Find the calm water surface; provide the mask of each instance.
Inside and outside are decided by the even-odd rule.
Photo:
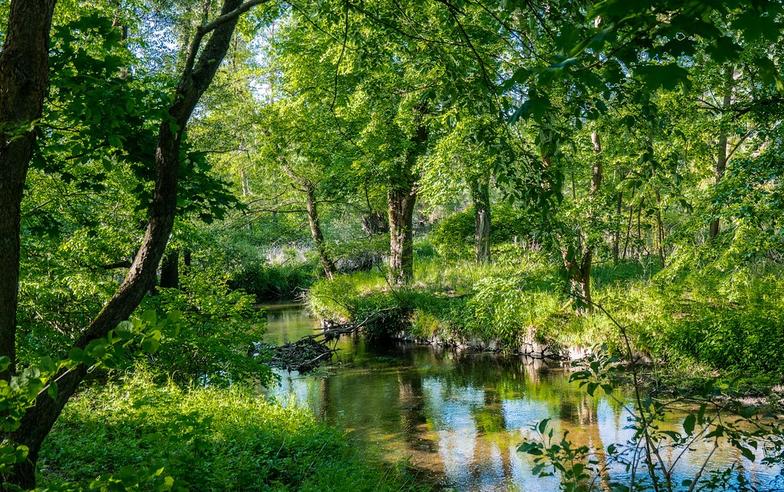
[[[406,459],[414,466],[442,477],[444,487],[459,490],[512,490],[545,491],[558,490],[558,479],[532,477],[532,459],[516,450],[533,423],[551,417],[556,433],[568,430],[573,443],[590,445],[599,460],[608,444],[627,442],[632,432],[626,428],[628,415],[617,402],[604,396],[590,397],[568,381],[568,373],[558,366],[520,358],[505,358],[489,354],[470,354],[419,346],[401,345],[386,348],[372,347],[360,339],[344,338],[337,343],[340,350],[333,366],[306,376],[281,371],[279,385],[269,389],[269,394],[283,403],[305,406],[326,422],[351,431],[362,441],[373,443],[391,461]],[[278,344],[294,341],[317,330],[317,324],[297,305],[268,306],[268,331],[265,341]],[[759,490],[784,490],[784,481],[778,470],[744,460],[743,476],[759,485]],[[679,480],[694,475],[711,448],[697,447],[678,462],[675,475]],[[719,448],[712,461],[728,463],[740,453],[731,448]],[[681,429],[682,416],[672,415],[672,429]],[[612,476],[621,477],[625,471],[617,469]]]

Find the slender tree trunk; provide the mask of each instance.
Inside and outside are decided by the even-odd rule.
[[[475,232],[474,236],[475,248],[475,259],[477,263],[489,263],[491,258],[490,245],[491,217],[491,210],[489,192],[489,174],[475,181],[471,187],[471,193],[474,205],[475,219]]]
[[[616,198],[616,207],[615,228],[613,239],[612,249],[613,261],[615,264],[619,264],[620,254],[620,241],[622,222],[623,193],[619,191]]]
[[[718,184],[721,180],[725,172],[728,159],[728,136],[726,130],[722,129],[719,135],[717,147],[717,154],[715,170],[715,182]],[[726,78],[726,86],[722,104],[722,110],[727,110],[730,106],[732,102],[733,87],[734,81],[734,67],[727,67]],[[709,237],[712,239],[719,235],[720,229],[720,220],[717,216],[710,224]]]
[[[390,280],[394,285],[406,285],[413,279],[413,214],[416,197],[416,192],[413,183],[406,187],[396,186],[388,191],[388,216],[390,239],[390,256],[389,260]]]
[[[242,196],[247,196],[251,195],[251,191],[249,179],[246,171],[243,167],[240,170],[240,176],[242,191]]]
[[[159,285],[163,288],[179,288],[179,251],[175,249],[174,250],[170,250],[165,254],[161,263],[161,272]]]
[[[116,292],[74,344],[75,348],[84,349],[91,341],[105,337],[120,322],[126,319],[132,314],[154,282],[157,269],[165,250],[173,226],[176,210],[180,146],[184,130],[198,101],[211,82],[228,48],[240,11],[234,11],[242,4],[242,0],[224,0],[221,15],[228,15],[214,29],[209,39],[197,57],[204,32],[194,38],[191,50],[193,63],[186,63],[166,120],[161,123],[155,153],[156,178],[149,214],[148,223],[142,243],[124,280]],[[15,465],[12,475],[5,477],[7,482],[27,489],[35,487],[35,468],[41,445],[69,399],[74,394],[89,369],[83,363],[71,368],[60,370],[54,377],[58,391],[55,399],[44,392],[38,396],[22,418],[19,428],[10,434],[11,441],[27,446],[29,452],[26,460]]]
[[[12,0],[10,7],[7,27],[0,57],[0,356],[8,357],[10,361],[8,370],[0,374],[2,378],[8,378],[14,372],[16,359],[15,342],[19,279],[21,203],[27,171],[36,141],[37,130],[32,125],[41,116],[48,85],[48,65],[49,39],[55,0]]]
[[[320,224],[318,213],[314,187],[311,183],[306,183],[304,187],[306,194],[306,202],[307,214],[312,238],[316,247],[325,275],[328,279],[332,279],[337,271],[334,263],[329,256],[324,239],[323,233]]]
[[[666,255],[664,247],[665,235],[662,216],[661,201],[661,195],[658,188],[655,193],[657,204],[656,214],[657,228],[657,248],[662,267],[664,267],[666,262]]]

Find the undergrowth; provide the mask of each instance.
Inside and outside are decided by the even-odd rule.
[[[544,255],[505,245],[494,251],[495,262],[486,266],[467,261],[446,262],[443,258],[426,259],[415,262],[415,279],[409,287],[393,290],[380,271],[338,276],[333,282],[321,281],[313,285],[308,296],[309,307],[318,317],[359,322],[380,311],[395,313],[399,319],[395,324],[377,324],[368,328],[374,332],[406,330],[411,335],[470,345],[475,342],[509,351],[519,350],[524,343],[539,342],[556,349],[575,346],[588,348],[599,343],[618,348],[620,342],[610,321],[602,313],[578,314],[565,290],[560,265]],[[782,375],[784,367],[784,284],[778,271],[758,271],[740,270],[731,274],[708,267],[679,278],[675,267],[662,270],[655,264],[626,262],[621,264],[601,263],[594,268],[592,279],[594,301],[600,303],[629,327],[630,336],[639,352],[692,373],[709,374],[713,371]]]
[[[232,490],[414,490],[414,479],[404,467],[383,465],[380,460],[365,450],[360,452],[344,433],[317,422],[309,412],[293,405],[288,407],[266,401],[250,390],[239,387],[224,389],[204,387],[183,388],[174,384],[156,385],[143,369],[132,376],[102,388],[90,388],[71,401],[49,436],[41,453],[39,484],[44,488],[66,483],[78,483],[86,477],[163,469],[165,474],[173,478],[177,487],[203,491]]]

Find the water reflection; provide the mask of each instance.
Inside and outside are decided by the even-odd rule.
[[[305,376],[281,372],[280,384],[268,392],[285,403],[303,405],[327,422],[354,431],[357,436],[379,446],[390,460],[409,459],[413,465],[445,477],[445,485],[460,490],[558,490],[558,477],[538,478],[532,476],[533,460],[516,450],[533,423],[549,417],[557,433],[568,431],[574,443],[590,445],[596,459],[603,463],[606,446],[612,443],[623,443],[631,437],[626,410],[614,400],[604,397],[590,398],[569,381],[562,368],[537,361],[499,358],[488,354],[461,354],[450,351],[401,345],[394,347],[372,347],[359,338],[339,340],[340,352],[335,366],[317,374]],[[315,324],[296,307],[269,311],[268,341],[279,343],[296,339],[315,330]],[[711,449],[698,447],[678,463],[675,470],[676,481],[694,475]],[[771,490],[772,477],[779,472],[746,461],[745,477],[763,484],[761,490]],[[716,459],[725,463],[737,457],[737,452],[730,448],[717,450]],[[622,478],[626,471],[617,466],[609,470],[615,479]],[[673,415],[672,428],[680,425],[681,417]]]

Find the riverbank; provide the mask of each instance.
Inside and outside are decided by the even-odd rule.
[[[602,312],[578,313],[564,289],[558,266],[542,255],[508,249],[497,256],[494,264],[478,265],[468,262],[445,263],[441,258],[418,261],[414,281],[406,288],[392,288],[380,272],[365,272],[338,276],[333,281],[317,281],[308,292],[308,307],[316,316],[329,322],[362,322],[369,336],[393,336],[421,342],[477,349],[575,358],[599,343],[618,350],[622,343],[617,326]],[[711,283],[705,271],[701,277],[675,278],[671,270],[659,273],[654,265],[626,263],[617,265],[597,265],[592,276],[594,299],[624,325],[637,351],[653,360],[666,363],[684,373],[714,377],[717,370],[726,375],[742,372],[745,377],[769,377],[773,383],[780,380],[784,366],[784,323],[781,313],[784,308],[782,297],[771,294],[784,292],[782,281],[776,273],[745,278],[737,275],[733,282],[723,284]]]
[[[426,488],[407,469],[386,464],[366,449],[359,451],[346,433],[317,421],[311,412],[295,406],[286,407],[267,401],[250,388],[181,387],[173,384],[157,385],[142,371],[101,388],[89,388],[69,403],[42,449],[39,482],[42,487],[57,488],[58,484],[83,484],[86,490],[92,478],[111,475],[118,488],[135,487],[139,490],[344,490],[348,483],[353,490],[421,490]]]

